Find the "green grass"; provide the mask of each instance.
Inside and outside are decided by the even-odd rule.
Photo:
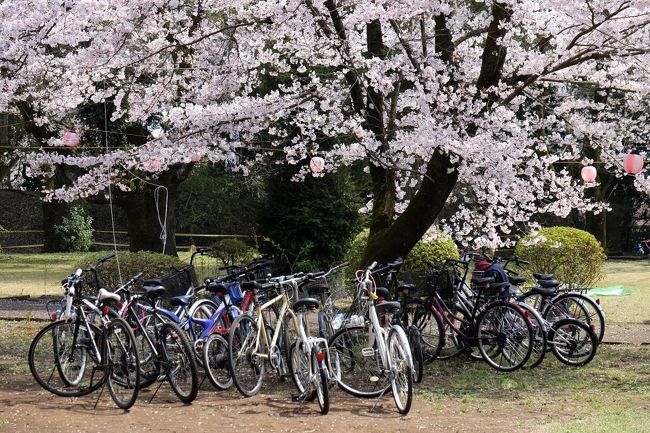
[[[631,296],[617,297],[600,297],[601,304],[606,314],[606,320],[615,322],[650,323],[650,261],[607,261],[605,268],[605,278],[596,284],[599,288],[617,285],[622,285],[632,290]]]
[[[20,321],[0,321],[0,376],[7,376],[21,374],[29,374],[28,355],[29,347],[33,338],[41,328],[46,325],[42,322]]]
[[[608,433],[613,432],[636,433],[646,433],[650,427],[650,412],[647,407],[629,408],[621,410],[621,407],[610,407],[603,409],[598,413],[579,419],[561,423],[549,425],[544,431],[551,433]]]

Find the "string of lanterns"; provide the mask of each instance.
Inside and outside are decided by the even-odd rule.
[[[643,156],[634,153],[630,153],[626,155],[623,161],[623,167],[627,174],[632,175],[636,175],[642,171],[644,164],[644,160]],[[592,165],[582,167],[581,172],[581,176],[582,180],[586,183],[594,183],[597,176],[597,169]]]

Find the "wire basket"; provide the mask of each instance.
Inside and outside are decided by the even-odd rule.
[[[167,274],[161,277],[155,278],[155,279],[160,281],[162,286],[166,288],[165,298],[170,298],[172,297],[186,295],[190,289],[196,288],[198,285],[196,273],[194,268],[191,264],[178,269],[173,269]]]

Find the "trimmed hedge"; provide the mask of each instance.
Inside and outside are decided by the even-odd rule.
[[[405,262],[402,268],[403,271],[420,271],[424,270],[427,263],[440,263],[449,258],[459,259],[458,251],[453,240],[444,234],[440,232],[436,234],[435,239],[425,240],[426,236],[417,243],[405,259]],[[361,266],[361,258],[368,239],[369,229],[365,229],[357,234],[351,243],[346,256],[346,260],[350,263],[350,268],[353,272]]]
[[[585,231],[569,227],[548,227],[532,233],[524,237],[517,245],[515,249],[515,254],[531,263],[528,270],[532,278],[532,272],[553,273],[558,280],[569,284],[574,284],[580,287],[590,287],[603,277],[602,271],[606,258],[602,247],[593,235]]]
[[[130,277],[139,272],[143,272],[143,276],[132,289],[136,291],[142,287],[142,281],[163,276],[170,272],[170,264],[179,269],[187,264],[176,257],[156,253],[140,251],[138,252],[119,251],[118,256],[122,280],[127,281]],[[114,289],[120,285],[120,281],[116,258],[113,258],[98,266],[101,287],[108,289]],[[98,260],[110,254],[112,251],[102,251],[85,255],[77,264],[76,267],[86,269],[92,264]]]

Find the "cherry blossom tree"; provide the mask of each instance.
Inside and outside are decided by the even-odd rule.
[[[500,1],[346,0],[189,0],[154,1],[118,0],[101,4],[87,0],[22,0],[0,4],[0,16],[6,24],[0,31],[2,91],[0,111],[17,111],[23,102],[32,105],[34,115],[26,121],[60,132],[47,139],[48,150],[25,154],[35,174],[48,175],[58,165],[79,167],[83,172],[71,185],[47,191],[50,200],[69,200],[104,193],[109,182],[122,192],[131,189],[134,179],[192,161],[196,154],[212,162],[239,160],[238,170],[249,172],[271,155],[284,154],[287,163],[303,166],[298,178],[311,175],[307,164],[314,154],[325,158],[327,172],[343,165],[363,164],[372,180],[372,194],[365,209],[370,213],[370,234],[364,260],[387,260],[406,253],[434,223],[460,241],[480,246],[507,243],[521,227],[534,227],[536,214],[566,215],[572,210],[603,211],[602,197],[584,195],[589,188],[577,178],[572,166],[594,162],[617,177],[623,153],[648,140],[644,122],[649,90],[650,12],[644,2],[624,0]],[[63,129],[84,129],[74,118],[80,106],[109,101],[114,108],[106,120],[107,130],[117,122],[142,125],[145,130],[157,132],[143,144],[91,154],[81,147],[69,154],[59,151]],[[585,87],[623,97],[599,99],[583,95]],[[647,189],[649,180],[642,174],[636,178],[637,187]]]

